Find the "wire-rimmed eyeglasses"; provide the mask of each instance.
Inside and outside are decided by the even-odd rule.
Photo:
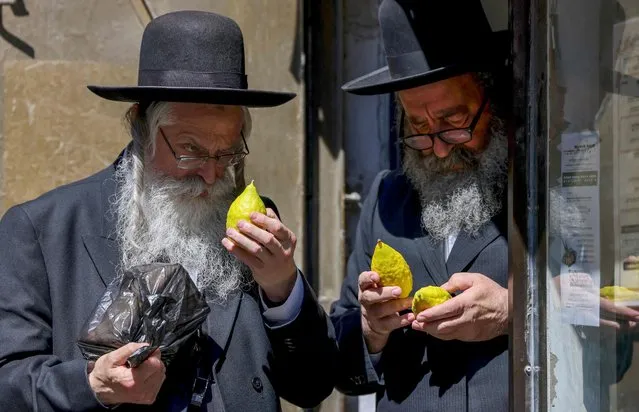
[[[244,149],[240,152],[215,155],[198,156],[178,155],[172,147],[162,129],[163,128],[159,128],[161,134],[163,138],[176,160],[178,168],[186,170],[193,170],[204,166],[209,159],[214,159],[217,166],[224,168],[238,164],[245,156],[249,154],[249,150],[242,131],[241,136],[244,147]]]
[[[488,100],[487,96],[485,96],[476,114],[468,127],[464,128],[454,128],[445,130],[435,133],[421,133],[409,135],[402,138],[399,143],[415,150],[427,150],[433,147],[435,137],[449,144],[461,144],[469,142],[473,136],[473,132],[479,121],[486,105]],[[404,121],[404,113],[402,113],[401,125]]]

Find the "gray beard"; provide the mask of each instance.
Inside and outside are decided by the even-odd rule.
[[[423,157],[420,152],[406,147],[404,153],[403,170],[420,197],[422,211],[421,222],[423,227],[435,242],[444,240],[462,230],[471,236],[476,236],[479,232],[502,208],[503,194],[507,181],[508,142],[502,120],[494,117],[490,132],[490,141],[485,150],[478,154],[461,147],[455,147],[447,158],[440,159],[433,155]],[[458,171],[451,171],[452,165],[459,165],[463,168]]]
[[[221,243],[226,231],[226,213],[235,196],[234,173],[229,168],[223,177],[210,187],[198,176],[178,180],[168,176],[163,176],[146,166],[141,178],[136,179],[132,169],[134,163],[129,155],[120,164],[116,172],[119,190],[114,206],[118,218],[116,228],[122,260],[121,264],[124,269],[143,264],[154,262],[179,263],[185,268],[200,290],[213,299],[223,301],[231,294],[249,283],[248,268],[228,252]],[[142,187],[141,197],[136,200],[135,191],[136,186]],[[197,197],[207,189],[209,195]]]

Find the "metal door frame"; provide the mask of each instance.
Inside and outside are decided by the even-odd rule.
[[[510,217],[509,232],[510,272],[512,277],[511,302],[512,323],[510,329],[510,411],[546,411],[548,406],[546,385],[547,379],[547,370],[545,322],[546,294],[546,243],[544,232],[546,226],[547,162],[547,93],[546,89],[547,69],[547,0],[509,0],[509,27],[513,36],[512,51],[514,142],[510,145],[509,208]]]

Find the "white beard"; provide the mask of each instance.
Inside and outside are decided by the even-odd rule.
[[[500,212],[503,202],[503,193],[507,183],[508,142],[501,120],[494,118],[491,128],[489,144],[482,153],[476,154],[459,147],[454,148],[448,157],[440,159],[433,154],[423,158],[419,152],[406,147],[404,154],[403,170],[418,193],[420,198],[422,210],[421,221],[424,228],[435,242],[444,240],[462,230],[472,236],[476,236],[481,228]],[[463,170],[451,171],[451,165],[461,165]]]
[[[200,290],[206,292],[208,296],[222,301],[246,284],[249,278],[247,267],[228,252],[221,243],[226,231],[226,213],[235,196],[234,174],[229,168],[222,179],[217,180],[211,188],[198,176],[178,180],[168,176],[163,176],[146,166],[140,183],[136,180],[132,171],[133,160],[128,156],[122,160],[116,172],[119,189],[118,197],[114,205],[118,219],[116,227],[124,269],[143,264],[154,262],[179,263],[185,268]],[[142,193],[137,202],[134,195],[136,185],[142,186]],[[202,197],[197,197],[206,190],[208,194]]]

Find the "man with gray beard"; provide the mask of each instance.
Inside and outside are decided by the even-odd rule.
[[[94,411],[119,406],[118,411],[281,411],[280,397],[303,408],[315,407],[332,392],[337,347],[332,325],[294,261],[296,235],[280,220],[274,203],[265,197],[266,214],[256,212],[233,228],[226,229],[226,216],[231,202],[242,189],[242,167],[251,133],[251,118],[247,107],[271,107],[287,103],[295,94],[249,89],[244,71],[243,35],[234,20],[214,13],[181,11],[157,17],[145,28],[140,52],[138,85],[124,87],[88,86],[95,94],[110,100],[133,102],[126,116],[132,140],[113,164],[89,178],[56,189],[7,211],[0,222],[0,346],[0,411]],[[155,262],[182,264],[207,301],[210,312],[200,331],[182,346],[166,368],[159,349],[137,367],[128,368],[127,358],[146,343],[129,343],[89,363],[83,358],[76,341],[108,286],[126,269]]]
[[[236,194],[235,169],[231,166],[224,170],[224,174],[211,187],[200,177],[194,176],[178,179],[149,167],[142,167],[142,173],[133,173],[134,164],[144,164],[144,156],[131,151],[129,156],[123,157],[116,171],[119,192],[113,207],[117,217],[116,232],[119,240],[123,267],[131,267],[155,261],[180,262],[199,287],[221,301],[248,281],[245,265],[229,253],[220,243],[225,236],[226,213]],[[160,102],[147,109],[147,118],[163,116],[157,120],[166,127],[171,118],[170,114],[179,111],[191,111],[192,107]],[[131,131],[137,134],[141,146],[149,138],[143,134],[146,130],[143,119],[138,116],[139,106],[135,106],[129,115]],[[243,115],[245,119],[244,134],[249,137],[250,113],[245,109]],[[141,197],[135,194],[137,187],[142,187]]]
[[[382,0],[379,11],[379,20],[388,66],[347,83],[344,88],[347,92],[366,95],[395,92],[400,110],[402,170],[383,171],[375,178],[362,208],[354,247],[340,298],[330,310],[340,349],[338,389],[350,395],[377,393],[377,411],[508,411],[508,251],[505,222],[508,141],[496,74],[503,66],[502,33],[492,33],[479,0],[447,1]],[[401,253],[412,271],[413,291],[403,291],[397,286],[382,284],[378,273],[370,271],[372,254],[379,239]],[[402,292],[414,292],[427,285],[440,286],[453,294],[452,299],[418,313],[411,313],[412,298],[399,298]]]

